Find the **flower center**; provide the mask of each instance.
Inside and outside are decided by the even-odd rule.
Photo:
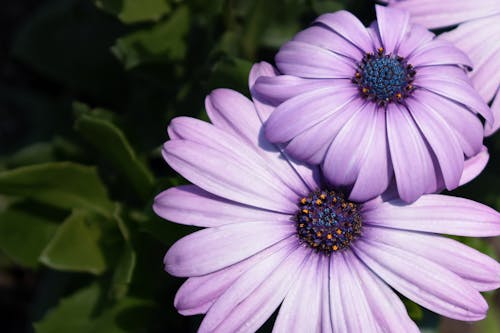
[[[309,194],[308,196],[301,199],[298,205],[299,209],[295,216],[296,227],[298,236],[301,242],[327,255],[349,247],[350,243],[360,235],[362,223],[360,215],[355,204],[344,199],[344,194],[330,190],[318,190]]]
[[[352,80],[354,84],[358,85],[361,95],[367,99],[372,100],[380,105],[386,105],[391,102],[400,102],[409,95],[414,89],[412,83],[416,73],[412,65],[407,63],[403,57],[395,56],[389,54],[385,54],[383,48],[379,48],[377,54],[367,53],[359,64],[355,75]]]

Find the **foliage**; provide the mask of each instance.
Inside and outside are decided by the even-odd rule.
[[[285,0],[276,1],[214,0],[46,0],[34,3],[26,2],[22,19],[12,24],[17,32],[9,44],[10,54],[4,66],[17,75],[1,74],[6,82],[0,91],[0,246],[0,258],[8,258],[6,267],[19,266],[34,272],[38,282],[31,291],[33,299],[29,310],[34,330],[41,333],[58,332],[129,332],[194,331],[200,318],[179,316],[173,307],[175,291],[182,281],[168,276],[163,270],[162,257],[168,247],[177,239],[193,229],[172,224],[155,217],[151,207],[154,196],[167,187],[184,182],[161,160],[161,143],[167,139],[166,126],[172,117],[184,115],[206,118],[203,109],[204,96],[213,88],[230,87],[248,95],[247,76],[253,62],[263,60],[271,61],[279,46],[320,13],[348,8],[368,23],[373,19],[373,10],[365,1]],[[492,157],[487,169],[479,178],[455,192],[500,208],[500,137],[487,140]],[[421,325],[435,327],[437,318],[409,301],[405,301],[410,312]],[[488,242],[475,240],[470,244],[483,251],[492,252]],[[18,2],[7,0],[11,7]]]

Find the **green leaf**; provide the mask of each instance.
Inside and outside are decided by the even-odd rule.
[[[111,292],[113,297],[118,299],[124,297],[127,292],[133,276],[134,270],[136,266],[137,256],[134,250],[129,243],[126,243],[123,251],[116,268],[113,277],[112,288]]]
[[[28,20],[20,28],[13,43],[12,54],[18,59],[32,67],[47,79],[62,83],[68,88],[75,89],[82,92],[110,100],[113,96],[122,97],[125,87],[125,82],[123,72],[119,64],[109,51],[109,47],[124,31],[122,24],[95,7],[90,1],[70,0],[53,0],[40,3],[32,18]]]
[[[97,174],[95,168],[80,165],[69,162],[59,162],[57,163],[48,163],[22,167],[8,171],[0,172],[0,193],[8,195],[13,195],[27,197],[48,204],[67,209],[80,208],[88,209],[105,215],[110,216],[115,205],[108,198],[106,191]]]
[[[154,182],[152,174],[138,158],[122,131],[116,126],[108,120],[99,117],[90,112],[81,115],[76,121],[75,126],[76,130],[84,136],[101,154],[106,160],[112,164],[115,169],[122,177],[124,182],[128,182],[144,201],[149,198]]]
[[[54,234],[58,226],[56,223],[45,218],[24,212],[13,210],[7,210],[0,213],[0,249],[4,252],[11,258],[19,264],[33,268],[37,267],[39,256]]]
[[[97,274],[101,274],[106,268],[104,252],[99,242],[102,236],[102,229],[99,224],[100,220],[84,211],[75,211],[69,216],[57,230],[54,236],[42,253],[40,261],[52,268],[60,270],[86,272]]]
[[[164,15],[170,12],[171,8],[166,0],[94,0],[96,6],[108,12],[117,16],[123,23],[133,23],[147,21],[157,21]]]
[[[212,70],[212,74],[208,86],[209,89],[224,88],[231,88],[241,92],[248,92],[248,75],[252,66],[252,63],[243,59],[225,57],[215,64]]]
[[[138,31],[118,39],[112,48],[112,52],[124,65],[126,69],[131,69],[143,64],[154,63],[163,63],[167,61],[177,61],[183,59],[185,55],[187,47],[185,39],[189,29],[189,11],[187,7],[179,7],[168,19],[157,24],[153,28]]]
[[[80,290],[64,299],[40,321],[34,324],[36,332],[41,333],[58,333],[62,332],[81,333],[86,333],[90,332],[99,333],[111,333],[142,332],[146,331],[153,308],[152,302],[136,298],[125,298],[114,304],[103,304],[106,300],[102,298],[104,292],[97,283]]]

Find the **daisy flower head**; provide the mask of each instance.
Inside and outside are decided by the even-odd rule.
[[[474,321],[486,317],[487,304],[479,292],[500,287],[500,266],[495,260],[454,240],[436,234],[440,233],[467,236],[492,236],[500,234],[500,214],[488,207],[469,200],[441,195],[424,195],[412,204],[407,204],[389,194],[368,201],[354,202],[320,175],[319,169],[298,163],[264,137],[262,124],[273,111],[260,102],[253,103],[239,93],[226,89],[218,89],[206,97],[206,107],[211,123],[186,117],[174,119],[168,129],[170,140],[163,146],[163,155],[168,164],[193,184],[171,188],[156,196],[154,210],[160,216],[173,222],[205,228],[178,240],[168,251],[164,259],[166,271],[175,276],[188,277],[177,293],[174,303],[179,312],[185,315],[206,314],[198,332],[255,332],[279,307],[279,312],[273,329],[277,332],[418,332],[418,328],[409,317],[403,304],[393,289],[434,312],[459,320]],[[270,67],[264,65],[255,65],[250,76],[251,83]]]
[[[276,107],[265,124],[265,135],[270,142],[286,144],[286,152],[296,159],[321,166],[328,181],[335,186],[348,189],[350,199],[363,201],[384,193],[394,177],[401,198],[407,202],[412,202],[425,193],[432,193],[443,186],[450,190],[457,187],[463,171],[464,160],[477,154],[482,148],[483,130],[478,114],[491,121],[491,110],[471,85],[464,69],[472,67],[468,57],[449,42],[435,39],[435,35],[419,25],[410,24],[409,14],[402,10],[377,6],[377,21],[367,28],[353,15],[345,11],[320,16],[311,27],[299,33],[281,48],[275,58],[277,69],[281,75],[259,78],[254,87],[255,97]]]
[[[487,122],[485,128],[485,135],[492,135],[500,126],[500,101],[497,97],[500,85],[500,41],[500,0],[479,0],[475,1],[465,0],[447,0],[443,1],[421,0],[393,0],[384,2],[395,8],[399,8],[410,12],[412,21],[430,28],[443,28],[460,24],[457,28],[449,32],[441,34],[438,38],[450,41],[469,56],[475,68],[469,75],[473,85],[486,102],[492,102],[492,109],[494,116],[494,122]]]

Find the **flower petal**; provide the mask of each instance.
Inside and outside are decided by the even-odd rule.
[[[410,18],[408,11],[402,11],[397,9],[376,5],[377,22],[382,43],[386,53],[392,53],[396,54],[399,46],[402,41],[408,33],[410,26],[409,24]]]
[[[431,261],[396,247],[389,246],[375,240],[370,239],[366,236],[352,244],[352,248],[361,260],[382,279],[402,294],[428,309],[444,316],[458,320],[473,321],[484,319],[488,308],[487,304],[479,292],[456,274]]]
[[[494,134],[500,127],[500,97],[497,96],[494,100],[491,109],[494,117],[494,121],[492,122],[493,121],[486,122],[485,129],[485,136],[489,136]]]
[[[364,52],[340,35],[334,32],[322,24],[317,24],[299,32],[298,34],[293,37],[293,40],[311,44],[331,51],[349,58],[354,61],[358,61],[363,58]]]
[[[190,315],[206,313],[213,303],[228,289],[229,289],[240,276],[257,264],[278,252],[286,253],[285,248],[288,249],[296,243],[296,239],[288,238],[242,261],[228,267],[207,275],[191,277],[181,286],[176,295],[174,302],[176,308],[182,315]]]
[[[315,189],[317,185],[314,179],[312,168],[295,168],[282,154],[278,147],[268,142],[264,136],[262,123],[257,114],[253,104],[244,96],[232,90],[226,89],[216,89],[206,99],[206,107],[208,115],[215,126],[227,133],[230,133],[239,138],[253,148],[265,161],[266,169],[270,170],[274,177],[281,180],[284,184],[297,194],[301,195]]]
[[[316,165],[321,163],[330,145],[333,140],[351,117],[362,108],[364,101],[360,99],[355,99],[344,108],[343,108],[334,113],[334,117],[326,119],[294,137],[289,143],[286,148],[289,153],[297,159],[303,161]]]
[[[454,131],[447,125],[446,120],[441,117],[437,112],[417,98],[409,98],[407,101],[408,108],[411,112],[413,117],[425,138],[434,152],[440,167],[447,190],[452,190],[458,187],[460,178],[462,174],[464,166],[464,155]]]
[[[268,221],[270,222],[286,220],[290,216],[288,215],[269,211],[227,200],[213,195],[194,185],[182,185],[184,186],[172,187],[156,196],[153,208],[156,214],[167,220],[183,224],[204,227],[211,227],[234,223],[257,221]]]
[[[269,221],[262,221],[250,223],[237,223],[211,228],[204,229],[188,235],[176,242],[168,251],[164,258],[165,270],[175,276],[198,276],[207,274],[229,266],[241,261],[290,236],[295,233],[295,228],[291,222],[286,220],[279,223],[269,223]]]
[[[281,73],[307,78],[339,78],[350,79],[354,75],[356,66],[353,61],[320,47],[307,43],[296,41],[290,41],[283,45],[280,49],[275,58],[276,65]]]
[[[409,33],[401,42],[398,51],[398,55],[406,58],[418,48],[422,46],[427,44],[434,39],[435,35],[424,27],[417,24],[413,24],[410,29]]]
[[[364,53],[373,52],[373,45],[370,37],[364,25],[352,14],[346,11],[342,10],[334,13],[330,13],[324,14],[317,18],[315,22],[323,24],[350,42]]]
[[[483,171],[487,164],[489,159],[489,154],[487,149],[484,145],[480,152],[474,156],[466,160],[464,164],[464,169],[462,175],[460,179],[459,185],[463,185],[473,180]]]
[[[338,87],[332,87],[320,89],[299,95],[288,100],[276,108],[269,118],[265,125],[265,130],[266,138],[272,142],[287,142],[297,135],[323,120],[328,118],[348,104],[357,97],[358,90],[349,81],[345,84],[339,84]]]
[[[392,332],[396,333],[401,332],[420,332],[417,326],[409,317],[406,308],[399,298],[391,289],[391,288],[376,275],[351,252],[346,252],[346,261],[348,261],[352,271],[356,273],[358,280],[362,281],[361,286],[363,294],[366,299],[376,321],[382,332]]]
[[[500,19],[500,14],[498,14],[464,23],[457,28],[451,31],[440,35],[438,39],[443,39],[451,42],[468,55],[472,61],[474,68],[470,75],[473,85],[485,101],[489,102],[494,96],[500,84],[500,64],[497,60],[500,56],[500,43],[497,38],[500,34],[500,27],[497,23]]]
[[[296,209],[296,194],[292,192],[285,186],[280,184],[265,168],[265,164],[260,165],[255,161],[260,158],[256,154],[243,157],[240,153],[236,153],[231,150],[216,150],[204,144],[182,140],[175,140],[165,143],[163,153],[165,159],[170,166],[184,177],[208,192],[233,201],[261,208],[280,212],[293,213]]]
[[[432,261],[437,264],[455,273],[467,281],[475,288],[480,291],[492,290],[500,287],[500,264],[488,256],[459,242],[449,238],[428,234],[384,228],[372,227],[365,226],[363,230],[364,236],[374,241],[389,245],[389,246],[399,248]]]
[[[323,275],[329,274],[319,265],[328,263],[324,261],[322,256],[312,255],[304,261],[304,265],[300,272],[294,277],[294,281],[281,306],[276,320],[274,325],[273,332],[321,332],[321,310],[323,293]]]
[[[289,99],[299,95],[319,89],[335,87],[338,82],[343,85],[348,82],[344,80],[332,79],[306,79],[289,75],[280,75],[273,77],[260,77],[256,82],[254,89],[257,97],[262,98],[276,106],[284,102]]]
[[[421,197],[416,201],[411,204],[406,204],[400,200],[393,200],[376,205],[370,205],[370,208],[363,211],[365,222],[371,225],[398,229],[447,234],[460,236],[483,237],[496,236],[500,235],[500,214],[493,209],[482,204],[467,199],[456,197],[434,194],[429,194]]]
[[[411,202],[415,200],[423,194],[437,188],[433,165],[431,156],[427,146],[420,133],[417,126],[411,117],[408,110],[398,105],[390,104],[386,112],[388,140],[393,168],[395,175],[398,191],[402,199],[407,202]]]
[[[279,260],[272,258],[263,261],[253,267],[235,282],[212,306],[205,317],[199,329],[199,333],[210,332],[234,332],[238,331],[253,332],[257,330],[277,308],[284,298],[296,276],[301,271],[305,257],[311,253],[300,246],[294,250],[288,249],[288,257],[283,260],[281,254]]]
[[[257,79],[262,78],[275,77],[279,74],[277,70],[270,64],[266,62],[262,61],[253,65],[250,71],[248,81],[249,79],[249,88],[258,116],[263,124],[274,110],[275,105],[265,97],[258,94],[255,87]]]
[[[448,65],[462,65],[468,68],[473,68],[473,64],[467,55],[462,51],[449,42],[442,40],[434,40],[425,44],[413,51],[407,58],[408,63],[412,64],[417,70],[417,74],[419,67],[427,66]]]
[[[429,28],[439,28],[454,25],[466,21],[491,15],[500,12],[500,7],[497,0],[458,1],[456,0],[442,0],[438,1],[432,0],[408,0],[404,1],[395,1],[390,3],[393,7],[408,10],[411,14],[413,21]]]
[[[475,90],[467,83],[460,80],[452,82],[446,79],[437,78],[433,79],[428,78],[420,79],[417,74],[414,82],[415,86],[418,86],[449,99],[466,106],[474,113],[478,113],[488,121],[493,121],[492,113],[488,106]]]
[[[483,138],[482,124],[478,117],[460,104],[457,103],[434,93],[423,89],[420,89],[413,92],[413,97],[424,103],[429,107],[439,114],[454,131],[453,131],[457,138],[465,155],[469,157],[474,156],[481,150]]]

